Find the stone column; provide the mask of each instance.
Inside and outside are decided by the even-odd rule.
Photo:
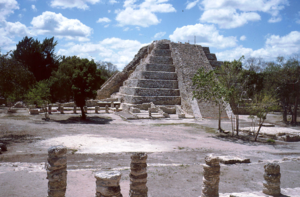
[[[119,184],[121,177],[121,173],[118,171],[101,171],[95,173],[96,183],[96,197],[122,197],[121,190]]]
[[[60,110],[61,114],[64,114],[64,107],[62,106],[61,105]]]
[[[87,113],[87,106],[84,106],[84,113]]]
[[[58,107],[59,112],[61,109],[61,104],[59,102]]]
[[[149,116],[150,117],[152,117],[151,110],[151,108],[148,108]]]
[[[114,103],[115,102],[111,101],[111,108],[114,108]]]
[[[280,196],[281,194],[280,181],[281,175],[280,171],[280,167],[278,164],[274,163],[269,163],[264,166],[265,171],[264,176],[265,181],[263,181],[263,193],[273,196]]]
[[[48,197],[65,197],[66,188],[67,184],[67,159],[66,155],[67,151],[67,148],[63,146],[54,146],[48,149],[48,161],[45,166],[47,171],[48,187]]]
[[[99,106],[96,106],[95,109],[95,113],[98,113],[99,109]]]
[[[119,110],[119,105],[116,105],[116,112],[120,111]]]
[[[52,105],[48,105],[48,113],[51,114],[52,112],[51,113],[52,107]]]
[[[109,113],[109,108],[107,104],[105,107],[106,114],[107,113]]]
[[[204,175],[203,179],[202,192],[201,197],[219,197],[219,183],[220,177],[219,179],[220,173],[220,169],[219,158],[211,155],[209,155],[205,157],[205,160],[206,164],[203,164],[203,171],[204,169],[203,175]]]
[[[77,114],[75,113],[78,113],[76,111],[77,107],[75,105],[73,108],[73,113]]]
[[[134,153],[131,157],[131,161],[130,168],[131,166],[130,179],[130,187],[129,196],[132,197],[147,197],[148,195],[147,196],[148,189],[146,185],[147,181],[147,164],[146,162],[147,158],[147,154],[145,153]]]

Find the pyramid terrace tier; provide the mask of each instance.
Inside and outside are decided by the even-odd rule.
[[[129,87],[133,87],[150,88],[165,88],[174,89],[178,89],[178,81],[176,80],[146,80],[133,79],[125,81],[123,85]]]
[[[166,56],[150,56],[149,61],[149,63],[154,64],[173,64],[173,60],[172,57]]]
[[[137,74],[137,78],[140,79],[150,79],[167,80],[177,80],[177,74],[174,72],[166,72],[150,71],[142,71],[138,73]]]
[[[138,104],[147,103],[153,102],[155,105],[180,105],[181,103],[181,97],[179,96],[141,96],[127,95],[123,95],[124,103]]]
[[[169,49],[154,49],[152,53],[154,56],[171,56],[171,50]]]
[[[175,67],[171,64],[145,64],[144,66],[144,70],[147,71],[155,71],[170,72],[175,72]]]
[[[120,93],[126,95],[143,96],[180,96],[180,92],[179,89],[175,89],[157,88],[144,88],[126,87],[121,87],[120,89]]]

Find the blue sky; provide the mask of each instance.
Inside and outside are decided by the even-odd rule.
[[[288,57],[300,53],[300,0],[294,0],[122,0],[4,0],[0,0],[0,47],[2,53],[15,49],[17,43],[26,35],[41,40],[54,36],[58,42],[56,49],[57,54],[71,56],[75,55],[87,58],[92,58],[98,61],[108,61],[114,63],[120,70],[129,63],[141,47],[159,39],[168,39],[175,42],[187,42],[194,43],[194,36],[196,36],[197,44],[210,47],[211,53],[216,53],[218,60],[230,60],[237,59],[243,55],[247,57],[261,57],[267,60],[273,60],[280,55]]]

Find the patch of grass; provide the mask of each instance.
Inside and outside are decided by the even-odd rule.
[[[71,149],[71,154],[75,154],[78,150],[76,149]]]
[[[275,143],[275,140],[273,139],[268,139],[267,142],[270,143]]]
[[[211,133],[215,133],[216,131],[216,129],[208,127],[194,123],[164,123],[166,124],[163,123],[159,124],[153,124],[153,126],[158,126],[156,127],[163,126],[179,126],[192,127],[197,129],[201,129],[205,131],[206,132]],[[197,130],[191,130],[187,132],[193,133],[197,133],[199,131]]]
[[[178,147],[179,150],[183,150],[185,148],[183,147]]]

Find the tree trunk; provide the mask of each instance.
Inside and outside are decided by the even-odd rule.
[[[264,118],[259,126],[258,130],[256,134],[254,142],[255,141],[256,141],[259,134],[261,128],[263,124],[265,119]]]
[[[292,124],[297,125],[297,115],[298,101],[298,95],[296,95],[294,108],[293,117]]]
[[[238,137],[239,133],[239,114],[236,114],[236,134]]]
[[[84,111],[83,106],[80,106],[81,111],[82,115],[81,119],[85,120],[86,118],[85,112]]]
[[[283,122],[287,123],[287,108],[288,107],[284,106],[283,117]]]
[[[222,132],[223,131],[221,127],[221,104],[219,104],[219,114],[218,127],[219,132]]]

